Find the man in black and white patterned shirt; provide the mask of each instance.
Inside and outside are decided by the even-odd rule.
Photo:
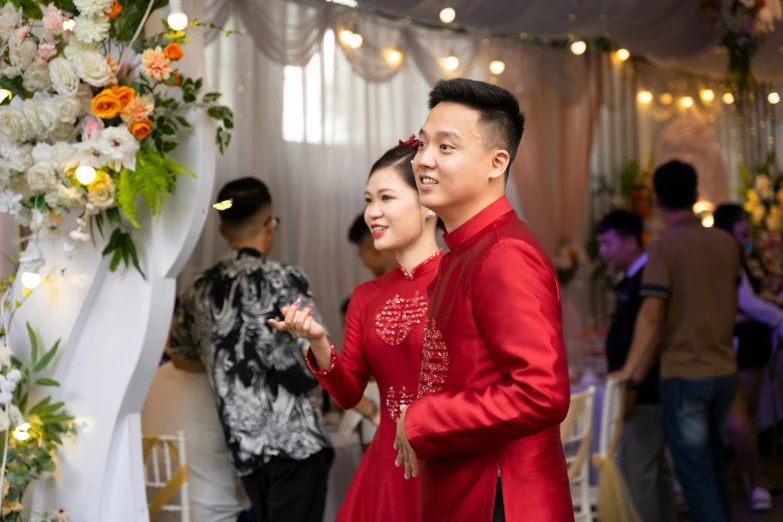
[[[321,522],[325,504],[327,478],[333,455],[320,412],[309,395],[317,383],[306,365],[303,353],[307,343],[271,328],[268,318],[282,319],[281,308],[298,300],[313,302],[306,276],[297,268],[266,260],[279,220],[272,215],[272,201],[267,187],[257,178],[244,178],[228,183],[219,193],[218,202],[231,201],[231,207],[220,211],[220,231],[231,249],[223,260],[194,281],[184,295],[177,311],[168,347],[174,366],[189,370],[200,363],[209,375],[232,466],[243,482],[259,522]]]

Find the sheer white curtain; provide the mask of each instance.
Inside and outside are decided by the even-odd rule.
[[[248,36],[219,37],[207,49],[207,70],[211,88],[224,93],[224,101],[235,110],[235,127],[233,140],[225,157],[219,159],[215,192],[228,181],[245,176],[257,176],[268,185],[273,197],[273,212],[282,219],[271,258],[301,266],[309,276],[321,312],[336,341],[341,341],[340,304],[356,285],[370,277],[347,239],[347,231],[353,220],[364,209],[363,193],[370,166],[384,151],[417,132],[426,117],[428,85],[417,71],[406,66],[389,82],[373,84],[352,73],[351,66],[336,45],[333,33],[327,29],[322,45],[305,67],[279,65],[257,51]],[[180,278],[181,286],[217,261],[227,247],[217,233],[218,211],[212,211],[199,244]],[[243,29],[239,22],[229,19],[228,23],[237,30]]]

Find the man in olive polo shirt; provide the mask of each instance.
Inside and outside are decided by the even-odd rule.
[[[737,246],[723,230],[704,228],[691,209],[697,200],[697,174],[691,166],[678,161],[672,161],[658,168],[653,176],[656,199],[668,224],[668,230],[651,245],[640,294],[645,297],[635,327],[634,338],[626,364],[616,377],[626,381],[631,389],[641,383],[656,359],[656,346],[660,347],[660,394],[662,421],[665,437],[674,461],[676,473],[688,503],[691,519],[695,522],[728,522],[731,518],[730,498],[724,462],[724,434],[737,383],[737,371],[732,342],[734,319],[737,308],[737,283],[742,273]],[[655,345],[659,334],[661,344]]]

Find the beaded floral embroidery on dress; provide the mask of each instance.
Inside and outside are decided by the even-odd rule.
[[[401,406],[410,405],[414,399],[414,394],[407,390],[405,386],[402,386],[401,390],[397,390],[392,386],[390,386],[386,398],[386,405],[392,419],[395,423],[399,419],[401,411]]]
[[[422,365],[419,380],[418,397],[430,394],[438,393],[442,391],[446,381],[449,367],[449,356],[446,344],[441,333],[437,328],[435,320],[430,320],[424,328],[424,340],[422,350]]]
[[[391,346],[398,346],[406,339],[409,334],[427,315],[428,300],[417,291],[412,298],[403,298],[398,295],[388,301],[375,317],[376,332],[381,339]]]

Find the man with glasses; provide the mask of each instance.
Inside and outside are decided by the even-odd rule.
[[[187,290],[177,311],[167,350],[175,366],[189,371],[199,365],[206,369],[213,391],[228,450],[229,459],[235,472],[242,480],[258,521],[321,522],[325,505],[327,478],[333,455],[319,409],[309,395],[317,383],[308,369],[303,354],[308,342],[275,330],[266,321],[271,318],[282,320],[280,308],[298,300],[304,304],[312,303],[312,296],[306,276],[297,268],[267,260],[279,221],[272,213],[272,199],[266,186],[257,178],[244,178],[230,182],[221,189],[217,199],[220,210],[220,231],[231,249],[224,259],[197,279]]]

